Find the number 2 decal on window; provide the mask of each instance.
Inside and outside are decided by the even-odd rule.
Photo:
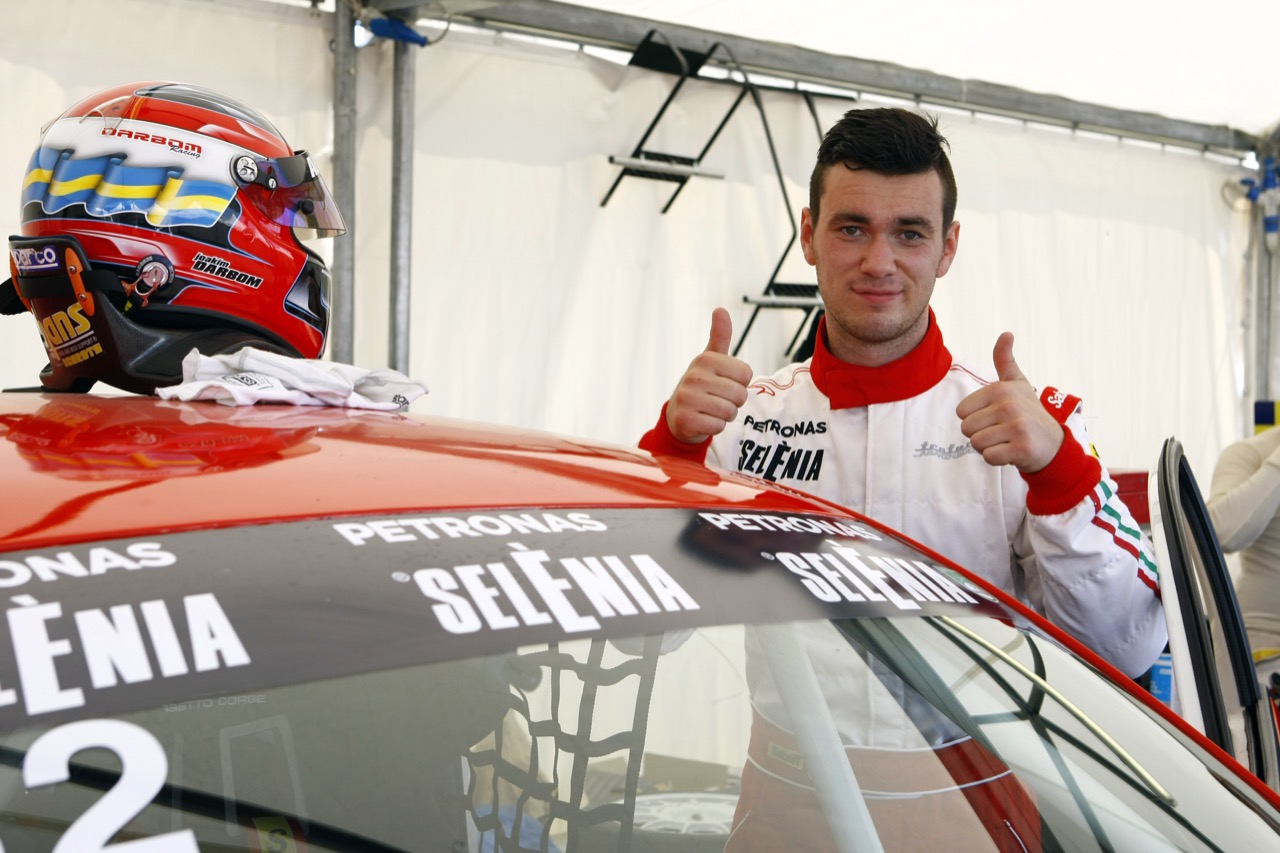
[[[115,752],[121,763],[120,776],[114,785],[66,830],[52,853],[95,853],[100,850],[118,853],[199,853],[195,838],[191,829],[110,845],[110,839],[148,806],[162,788],[167,777],[168,765],[162,746],[148,731],[134,724],[113,720],[85,720],[57,727],[40,736],[30,747],[23,764],[23,779],[27,788],[47,786],[70,780],[70,759],[81,750],[99,748]]]

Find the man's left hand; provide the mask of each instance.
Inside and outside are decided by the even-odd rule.
[[[1013,465],[1025,474],[1037,472],[1049,464],[1060,449],[1064,439],[1063,427],[1044,409],[1034,388],[1019,368],[1013,354],[1014,334],[1005,331],[998,339],[993,352],[994,363],[999,380],[967,396],[957,407],[963,433],[989,465]]]

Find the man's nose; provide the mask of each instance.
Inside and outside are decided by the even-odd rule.
[[[891,242],[887,237],[880,235],[872,237],[867,243],[861,266],[864,273],[870,276],[881,277],[891,274],[896,268],[896,260]]]

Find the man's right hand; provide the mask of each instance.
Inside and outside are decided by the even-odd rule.
[[[746,401],[753,374],[748,363],[728,354],[732,338],[732,321],[727,309],[717,308],[713,312],[709,342],[705,350],[693,360],[679,382],[668,403],[666,411],[667,426],[674,438],[685,443],[698,444],[721,432],[736,418],[738,410]]]

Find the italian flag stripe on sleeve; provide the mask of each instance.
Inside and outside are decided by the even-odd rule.
[[[1108,487],[1107,481],[1102,480],[1091,495],[1095,508],[1094,525],[1108,532],[1119,546],[1136,558],[1138,565],[1138,575],[1142,582],[1160,596],[1158,569],[1145,544],[1140,529],[1122,524],[1124,515],[1115,505],[1117,498],[1116,493]]]

